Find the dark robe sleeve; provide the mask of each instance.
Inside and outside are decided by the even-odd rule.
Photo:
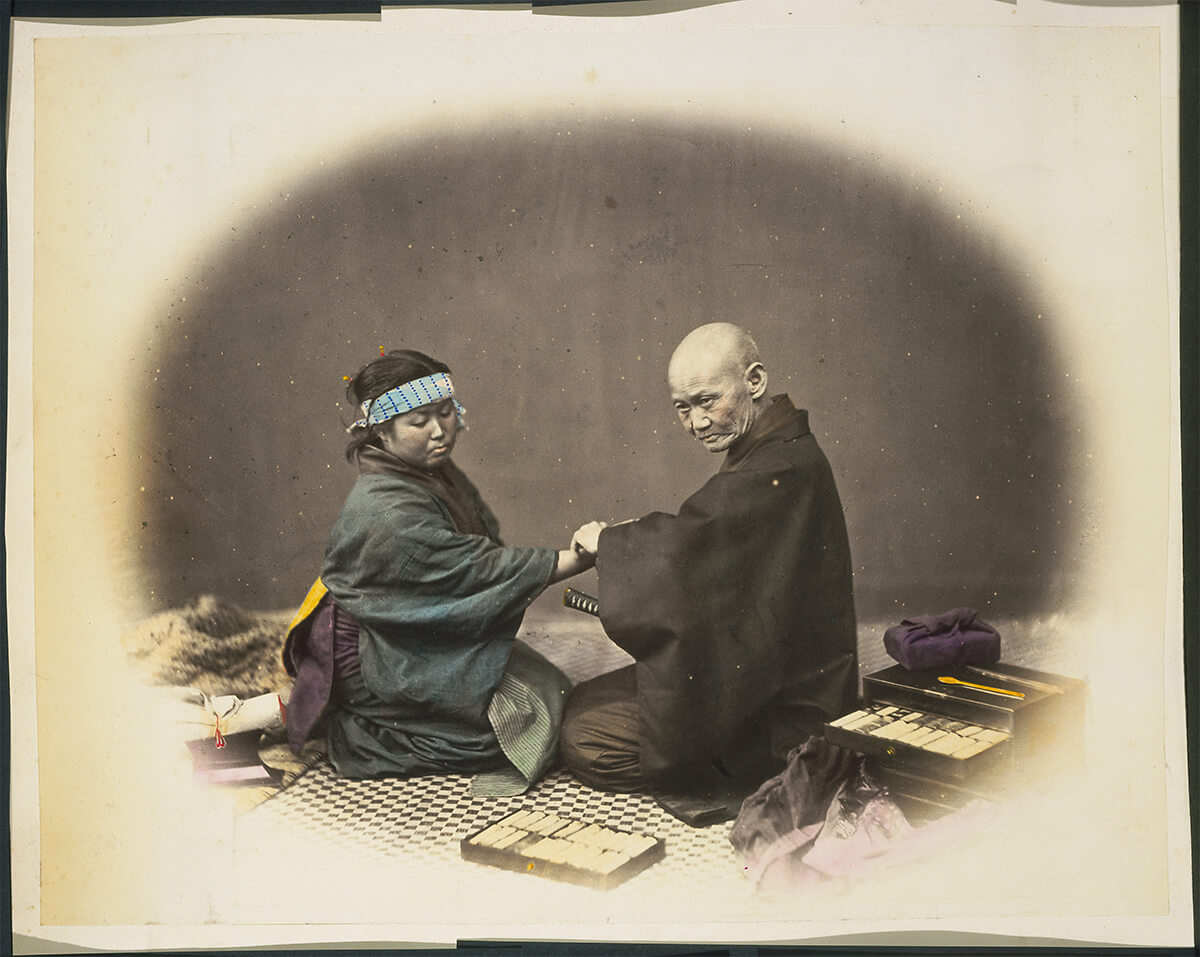
[[[856,686],[856,644],[849,551],[841,507],[828,463],[809,435],[755,456],[749,468],[716,475],[684,503],[678,515],[658,513],[601,532],[598,561],[601,617],[608,636],[637,660],[643,773],[648,779],[686,787],[705,777],[754,776],[779,759],[825,717],[832,717],[854,702]]]

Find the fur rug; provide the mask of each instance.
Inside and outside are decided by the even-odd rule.
[[[233,694],[243,698],[290,689],[291,681],[283,666],[282,653],[287,627],[293,612],[250,612],[210,595],[203,595],[182,609],[166,611],[147,620],[122,638],[123,649],[154,684],[195,688],[210,695]]]

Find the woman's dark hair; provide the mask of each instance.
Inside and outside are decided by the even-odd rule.
[[[365,364],[350,381],[346,391],[347,400],[354,406],[356,420],[362,416],[361,405],[404,383],[436,373],[450,373],[450,368],[443,363],[415,350],[401,349],[391,351]],[[362,429],[355,429],[346,450],[346,456],[349,461],[355,461],[358,451],[367,444],[377,444],[379,425],[370,425]]]

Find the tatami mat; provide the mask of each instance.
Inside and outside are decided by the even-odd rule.
[[[654,867],[656,881],[722,881],[738,876],[738,864],[728,839],[730,824],[694,829],[671,817],[646,795],[612,795],[582,786],[564,770],[555,771],[525,795],[502,798],[471,796],[469,776],[453,775],[355,782],[337,776],[328,762],[322,761],[273,799],[243,816],[246,827],[269,826],[293,831],[297,839],[336,846],[353,853],[360,862],[423,859],[423,868],[480,867],[459,860],[459,841],[493,821],[517,809],[534,809],[574,820],[583,820],[630,832],[652,834],[666,841],[667,857]]]
[[[472,936],[458,921],[515,922],[526,937],[530,920],[594,922],[600,930],[614,920],[651,922],[668,916],[680,926],[712,920],[780,917],[779,902],[759,899],[729,841],[730,823],[694,829],[673,818],[646,795],[612,795],[585,787],[563,770],[555,770],[525,795],[504,798],[471,796],[469,776],[455,775],[357,781],[340,778],[322,758],[283,790],[237,819],[234,843],[238,854],[256,856],[263,865],[236,867],[241,884],[230,888],[231,898],[259,920],[269,919],[275,905],[280,919],[294,920],[298,910],[315,922],[344,923],[357,921],[454,922],[454,937]],[[459,842],[491,822],[523,807],[664,839],[666,857],[613,890],[597,891],[462,860]],[[577,614],[533,609],[521,637],[556,663],[576,682],[625,664],[629,659],[606,639],[598,621]],[[787,918],[819,917],[822,907],[844,906],[826,893],[784,902]],[[876,670],[889,664],[877,636],[864,641],[862,671]],[[288,886],[287,895],[268,894],[254,876]]]
[[[485,825],[517,809],[529,808],[632,832],[651,834],[666,841],[667,857],[628,882],[636,895],[638,884],[695,885],[699,882],[729,888],[731,880],[744,884],[728,835],[731,824],[696,829],[678,821],[645,795],[610,794],[585,787],[564,770],[555,770],[526,794],[503,798],[472,796],[469,775],[449,775],[355,781],[339,777],[324,758],[290,786],[242,817],[243,832],[287,833],[291,840],[348,854],[361,868],[367,861],[379,866],[402,860],[431,876],[459,879],[489,868],[460,860],[459,842]],[[608,641],[596,620],[574,613],[540,613],[529,614],[521,638],[553,661],[576,683],[627,663],[632,660]]]

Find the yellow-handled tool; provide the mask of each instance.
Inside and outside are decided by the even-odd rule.
[[[1024,698],[1025,694],[1022,692],[988,686],[965,681],[949,676],[939,676],[937,680],[944,684],[959,685],[990,693],[997,694],[1019,698]]]

